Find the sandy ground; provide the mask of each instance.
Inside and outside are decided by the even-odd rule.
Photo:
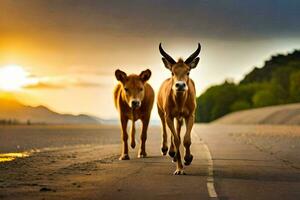
[[[276,125],[280,124],[285,125],[300,125],[300,104],[298,103],[296,104],[290,104],[284,105],[272,106],[261,108],[253,109],[231,113],[221,118],[214,121],[214,123],[221,124],[272,124]]]
[[[137,149],[130,149],[130,161],[119,161],[120,145],[120,134],[118,126],[30,126],[0,127],[0,153],[17,152],[31,152],[29,157],[19,158],[9,162],[0,162],[0,199],[125,199],[250,199],[300,199],[300,173],[300,126],[257,126],[245,125],[241,126],[227,125],[195,125],[193,132],[193,140],[192,151],[194,158],[192,165],[185,168],[187,175],[183,176],[172,176],[175,166],[169,157],[160,156],[160,128],[153,126],[149,129],[147,146],[149,158],[137,159]],[[210,198],[212,192],[209,186],[210,182],[214,189],[218,198]]]

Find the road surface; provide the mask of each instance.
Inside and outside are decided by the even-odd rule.
[[[169,157],[160,156],[160,127],[151,127],[148,134],[147,148],[149,157],[142,159],[137,158],[137,149],[130,149],[130,161],[118,161],[120,151],[119,138],[119,128],[111,126],[89,127],[75,127],[37,128],[0,128],[0,135],[1,141],[8,140],[0,148],[1,152],[13,151],[16,145],[20,149],[35,149],[28,157],[16,159],[10,162],[0,162],[0,199],[119,199],[189,199],[252,200],[281,199],[290,200],[300,199],[300,126],[258,126],[210,125],[196,125],[193,130],[192,151],[194,158],[192,165],[185,168],[186,176],[172,176],[175,166]]]

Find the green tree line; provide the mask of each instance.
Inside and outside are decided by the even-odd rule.
[[[272,56],[270,60],[266,61],[262,68],[255,68],[249,73],[238,84],[230,81],[226,81],[222,84],[213,86],[209,88],[197,98],[196,122],[209,122],[235,111],[274,105],[300,102],[300,51],[296,50],[294,52],[286,55],[280,55]]]

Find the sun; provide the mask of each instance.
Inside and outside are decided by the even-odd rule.
[[[6,65],[8,66],[0,67],[0,88],[1,90],[10,91],[14,91],[21,90],[23,86],[25,86],[29,81],[29,77],[28,79],[29,74],[24,68],[18,65]]]

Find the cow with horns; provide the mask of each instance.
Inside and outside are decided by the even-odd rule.
[[[196,104],[196,96],[195,85],[192,79],[189,77],[190,71],[196,67],[199,61],[199,54],[202,46],[198,43],[198,47],[196,51],[184,61],[180,59],[176,62],[173,58],[164,51],[161,44],[159,46],[159,50],[162,56],[162,60],[166,68],[171,71],[172,76],[163,82],[159,90],[157,102],[158,112],[161,119],[162,127],[162,145],[161,150],[163,155],[166,155],[168,150],[167,141],[166,125],[168,126],[171,132],[171,144],[169,150],[169,154],[177,164],[176,170],[173,174],[177,175],[184,174],[180,151],[181,140],[180,133],[184,120],[186,125],[186,132],[184,136],[183,143],[185,148],[184,165],[190,165],[193,159],[193,156],[190,151],[191,139],[191,131],[194,123]],[[175,128],[174,121],[176,121],[176,126]]]

